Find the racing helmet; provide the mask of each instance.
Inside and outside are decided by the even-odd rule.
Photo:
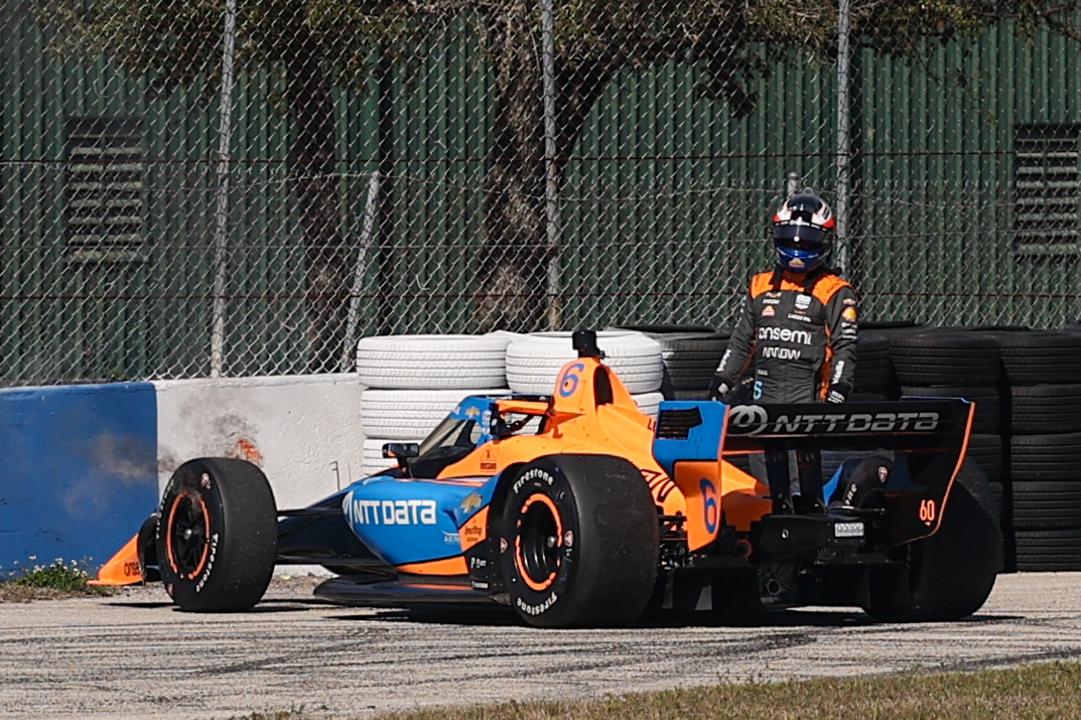
[[[836,219],[827,203],[811,190],[807,189],[787,199],[773,216],[773,239],[779,267],[787,272],[806,273],[823,265],[829,258],[832,248],[832,232],[836,226]]]

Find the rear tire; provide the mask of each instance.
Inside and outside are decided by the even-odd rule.
[[[558,455],[539,458],[525,466],[512,480],[502,510],[499,526],[501,571],[512,604],[525,623],[540,627],[608,626],[630,623],[642,615],[653,591],[658,565],[658,516],[650,492],[638,469],[624,459],[600,455]]]
[[[166,590],[181,610],[197,612],[243,611],[251,608],[261,599],[269,584],[275,563],[277,544],[277,513],[273,494],[265,476],[259,468],[245,461],[220,458],[205,458],[186,462],[175,471],[166,488],[162,501],[156,542],[159,565]]]
[[[971,462],[966,461],[951,491],[939,531],[930,537],[910,543],[905,547],[904,567],[901,573],[873,573],[870,578],[868,613],[878,621],[939,621],[960,620],[976,612],[985,602],[993,587],[1002,559],[1001,536],[990,485],[981,470]]]

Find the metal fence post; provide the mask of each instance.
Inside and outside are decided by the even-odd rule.
[[[378,203],[381,177],[378,168],[370,177],[366,202],[358,245],[354,274],[348,308],[343,353],[339,371],[348,372],[352,370],[355,359],[356,330],[359,320],[360,302],[364,289],[368,265],[368,251],[371,245]]]
[[[227,262],[229,194],[230,151],[232,116],[232,100],[234,77],[236,9],[236,0],[226,0],[224,23],[221,74],[221,88],[218,145],[218,156],[213,265],[214,270],[210,368],[210,377],[219,377],[223,372],[224,364],[225,310],[225,293]]]
[[[548,322],[550,329],[557,330],[561,325],[561,274],[559,258],[560,234],[559,184],[557,162],[556,87],[555,82],[554,15],[553,0],[542,0],[542,60],[544,132],[546,180],[545,202],[548,251],[548,275],[547,292],[549,301]]]
[[[837,76],[837,134],[836,143],[837,165],[836,191],[837,245],[838,249],[837,258],[840,267],[848,271],[849,252],[847,235],[850,180],[850,108],[849,85],[850,57],[850,0],[839,0]]]

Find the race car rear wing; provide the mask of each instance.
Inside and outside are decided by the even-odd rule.
[[[777,405],[740,405],[729,408],[724,450],[763,450],[773,447],[782,447],[786,449],[815,448],[950,451],[964,441],[972,404],[962,400],[906,400],[897,402],[852,403],[839,406],[826,404]]]
[[[656,424],[653,450],[656,460],[681,489],[694,495],[700,486],[702,499],[689,498],[689,504],[702,504],[706,529],[711,535],[716,524],[708,513],[709,494],[723,495],[721,457],[729,453],[762,452],[787,466],[787,452],[795,449],[801,458],[823,450],[882,450],[905,458],[903,474],[889,485],[892,542],[899,544],[937,532],[950,489],[964,459],[975,405],[961,399],[918,399],[905,401],[843,404],[745,405],[730,407],[718,402],[662,401]],[[769,485],[777,508],[787,505],[787,468],[778,473],[771,468]],[[820,466],[804,478],[804,462],[800,460],[800,480],[806,497],[809,489],[821,494]]]

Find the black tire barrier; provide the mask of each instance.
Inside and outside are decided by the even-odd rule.
[[[1027,386],[1011,386],[1011,403],[1010,428],[1014,434],[1033,434],[1064,433],[1081,431],[1081,384],[1043,384]]]
[[[651,334],[706,333],[720,335],[727,337],[731,334],[731,328],[716,329],[710,326],[702,325],[661,324],[624,324],[605,327],[604,330],[627,330]]]
[[[1002,439],[998,434],[984,433],[974,433],[970,436],[968,448],[968,457],[978,464],[990,482],[997,483],[1001,481],[1004,475],[1004,464]]]
[[[914,320],[906,319],[899,320],[860,320],[860,330],[891,330],[900,329],[917,328],[922,326]]]
[[[976,407],[973,429],[973,433],[998,433],[1000,429],[1000,396],[997,388],[991,387],[931,386],[933,387],[904,385],[901,389],[901,396],[907,397],[964,398],[975,403]]]
[[[1016,530],[1013,535],[1016,548],[1016,566],[1018,571],[1070,571],[1081,570],[1081,528],[1068,529],[1038,530]]]
[[[892,395],[893,385],[889,341],[885,336],[871,333],[862,333],[857,341],[856,368],[853,381],[854,389],[857,393],[862,392],[880,394],[887,397]]]
[[[1047,383],[1074,383],[1081,379],[1081,334],[1057,331],[988,331],[980,334],[992,337],[998,343],[1002,363],[1008,382],[1011,386]]]
[[[1081,433],[1064,433],[1060,434],[1026,435],[1014,435],[1010,440],[1010,477],[1012,482],[1027,481],[1081,480]]]
[[[687,333],[653,336],[661,345],[664,365],[673,391],[707,390],[727,347],[728,341],[727,337],[714,334],[698,334]]]
[[[1000,369],[1000,359],[997,340],[989,335],[923,329],[914,331],[893,331],[888,333],[894,370],[900,385],[923,386],[942,386],[989,387],[998,384]]]
[[[894,399],[894,395],[881,392],[862,391],[858,390],[851,394],[848,399],[850,402],[879,402]]]
[[[1058,529],[1081,528],[1081,481],[1014,481],[1011,486],[1012,494],[1011,523],[1015,529]]]

